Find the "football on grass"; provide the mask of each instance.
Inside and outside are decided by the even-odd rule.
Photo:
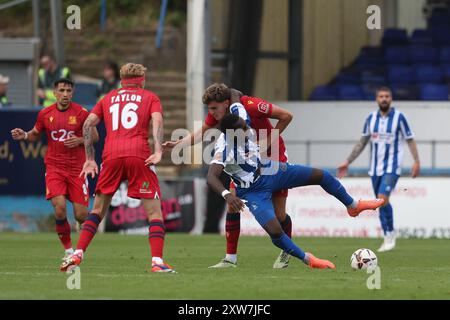
[[[369,249],[363,248],[356,250],[352,255],[350,259],[351,267],[354,269],[366,269],[370,267],[376,267],[377,265],[377,257],[374,252]]]

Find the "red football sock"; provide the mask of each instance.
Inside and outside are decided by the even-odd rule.
[[[93,213],[90,213],[83,224],[82,225],[80,236],[77,246],[77,250],[82,249],[80,250],[86,251],[87,248],[91,241],[95,235],[98,227],[101,221],[101,217],[97,214]]]
[[[287,213],[285,219],[281,224],[283,230],[287,235],[290,239],[292,235],[292,222],[290,217]]]
[[[151,251],[151,254],[152,258],[155,257],[161,258],[163,257],[163,253],[165,233],[165,229],[163,221],[159,219],[154,219],[150,221],[149,230],[149,243]]]
[[[71,237],[71,228],[67,220],[67,219],[60,220],[56,219],[55,218],[56,227],[56,231],[58,235],[61,242],[65,249],[70,249],[72,248]]]
[[[226,233],[227,249],[226,253],[229,254],[236,254],[237,252],[238,243],[240,232],[240,213],[227,213],[226,216],[226,222],[225,229]]]

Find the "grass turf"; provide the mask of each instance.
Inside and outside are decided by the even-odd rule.
[[[241,237],[240,242],[238,267],[231,269],[207,269],[209,265],[217,263],[223,256],[225,241],[223,236],[215,235],[192,236],[184,234],[168,234],[166,238],[165,259],[177,268],[178,274],[153,274],[149,272],[149,248],[146,236],[128,236],[116,234],[98,234],[89,247],[81,268],[81,290],[70,290],[65,287],[68,275],[57,271],[63,251],[55,234],[30,234],[0,233],[0,299],[300,299],[450,299],[450,240],[430,239],[400,239],[396,248],[393,252],[377,253],[381,270],[381,290],[367,290],[366,281],[370,275],[363,271],[353,271],[348,264],[352,252],[361,247],[369,248],[375,251],[380,243],[380,239],[318,238],[296,238],[295,242],[308,251],[313,252],[316,256],[329,259],[336,264],[337,270],[311,270],[293,257],[288,269],[272,269],[272,265],[279,252],[266,237]],[[75,234],[73,242],[78,240]]]

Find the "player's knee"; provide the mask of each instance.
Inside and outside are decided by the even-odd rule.
[[[331,176],[328,172],[320,169],[314,168],[313,167],[312,172],[309,181],[308,180],[308,185],[321,185],[322,183],[325,179],[329,179]]]
[[[84,208],[80,209],[74,209],[74,214],[75,218],[80,224],[84,222],[86,219],[88,215],[88,210],[87,208]]]
[[[384,207],[389,205],[389,197],[385,195],[381,194],[380,193],[377,197],[377,198],[385,200],[384,201],[384,203],[380,208]]]
[[[271,238],[278,238],[282,236],[283,232],[283,230],[278,220],[274,219],[273,220],[268,222],[264,227],[264,228]]]
[[[64,204],[58,204],[54,205],[55,214],[55,218],[58,219],[65,219],[67,215],[66,209],[66,205]]]

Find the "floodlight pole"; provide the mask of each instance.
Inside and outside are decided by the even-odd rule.
[[[64,48],[63,35],[62,8],[61,4],[61,0],[50,0],[51,16],[52,30],[54,51],[55,53],[55,57],[59,65],[64,65],[65,63]]]
[[[41,0],[32,0],[33,15],[34,33],[34,37],[40,39],[41,37],[41,30],[40,26],[41,22],[40,23],[41,4]]]

